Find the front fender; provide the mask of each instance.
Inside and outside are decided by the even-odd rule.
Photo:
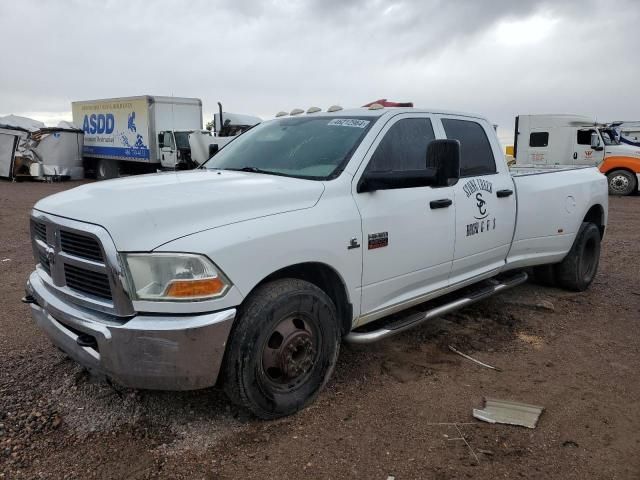
[[[348,201],[339,203],[328,201],[309,210],[285,213],[224,226],[183,237],[161,246],[156,251],[174,252],[179,251],[201,253],[206,255],[227,275],[243,300],[264,278],[277,271],[296,264],[312,262],[330,266],[343,279],[349,299],[353,306],[355,316],[359,315],[360,305],[360,290],[362,266],[362,249],[348,249],[350,239],[355,237],[362,245],[361,223],[355,204],[350,196]],[[228,308],[237,306],[237,299],[225,297],[216,301],[216,309]]]
[[[640,173],[640,158],[633,157],[629,156],[612,156],[606,158],[599,168],[601,172],[605,175],[610,172],[617,169],[623,169],[628,170],[636,174]]]

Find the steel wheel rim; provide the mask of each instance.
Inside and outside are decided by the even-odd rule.
[[[616,175],[611,178],[610,183],[612,190],[619,192],[624,192],[628,189],[629,185],[629,180],[626,176],[622,175]]]
[[[262,377],[271,387],[281,391],[290,392],[295,390],[306,382],[310,376],[314,366],[317,362],[319,354],[320,334],[315,325],[305,313],[297,312],[281,319],[271,330],[267,336],[262,348],[260,366],[260,373]]]

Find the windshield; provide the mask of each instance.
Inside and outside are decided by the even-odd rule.
[[[175,132],[175,137],[178,150],[179,149],[189,149],[189,142],[188,137],[191,132]]]
[[[612,129],[600,129],[600,132],[602,137],[605,144],[606,145],[619,145],[620,143],[614,130]]]
[[[260,124],[238,137],[226,146],[206,163],[205,168],[212,169],[220,169],[243,170],[318,180],[334,178],[339,175],[353,152],[376,119],[369,117],[354,117],[350,118],[321,116],[323,117],[291,117],[278,119]]]

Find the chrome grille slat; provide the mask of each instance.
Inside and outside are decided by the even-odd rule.
[[[46,242],[47,236],[46,229],[46,225],[42,223],[38,222],[33,222],[35,235],[36,237],[37,238],[45,242]]]
[[[107,274],[99,274],[80,268],[65,263],[64,267],[66,283],[68,287],[90,295],[94,295],[106,299],[112,299],[111,290]]]
[[[65,230],[60,230],[60,243],[62,251],[79,257],[97,261],[103,261],[102,249],[99,244],[94,238],[81,235]]]
[[[49,262],[45,254],[44,253],[40,251],[39,254],[38,259],[41,266],[45,271],[48,275],[51,275],[50,266]]]

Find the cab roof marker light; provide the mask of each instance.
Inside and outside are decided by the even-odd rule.
[[[294,108],[290,113],[291,117],[292,116],[298,115],[304,113],[304,110],[303,110],[299,108]]]
[[[278,112],[275,116],[276,118],[285,116],[289,115],[288,113],[284,111],[282,111]]]
[[[327,110],[327,112],[336,112],[342,110],[344,108],[338,105],[331,105]]]
[[[383,109],[384,107],[384,106],[378,103],[374,103],[367,108],[370,110],[376,110]]]
[[[309,114],[318,113],[316,112],[321,112],[321,109],[317,107],[310,107],[307,111],[306,113]]]

